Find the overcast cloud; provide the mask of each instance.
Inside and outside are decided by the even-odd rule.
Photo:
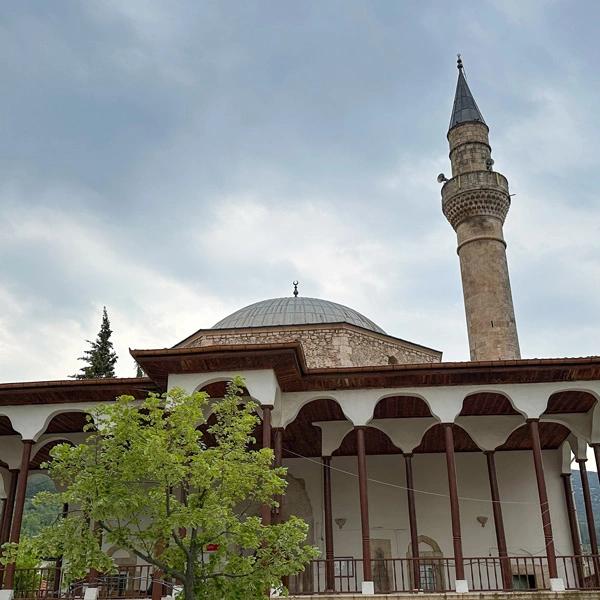
[[[1,140],[0,185],[0,381],[59,379],[79,369],[77,358],[98,331],[102,305],[107,305],[119,356],[118,375],[134,375],[128,348],[167,347],[252,301],[291,294],[291,280],[300,279],[300,294],[330,299],[354,307],[394,335],[443,350],[445,360],[467,360],[468,348],[454,233],[441,212],[437,173],[450,171],[446,135],[456,78],[455,52],[462,51],[470,85],[489,126],[496,169],[508,176],[514,197],[505,230],[521,346],[524,357],[575,356],[600,354],[599,43],[600,4],[594,1],[411,2],[334,0],[206,2],[108,0],[95,2],[5,2],[0,5]]]

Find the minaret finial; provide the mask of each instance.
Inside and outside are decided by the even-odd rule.
[[[462,60],[461,55],[459,52],[457,55],[457,68],[460,70],[464,69],[463,68],[463,64]]]
[[[299,292],[298,291],[298,286],[299,282],[297,281],[293,281],[293,284],[294,288],[293,293],[294,297],[298,297]]]

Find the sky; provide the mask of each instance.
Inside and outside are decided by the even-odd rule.
[[[455,233],[441,213],[438,172],[450,173],[446,135],[457,77],[456,53],[461,51],[469,84],[489,127],[496,170],[507,176],[514,196],[505,231],[518,330],[524,358],[600,355],[600,207],[598,185],[600,140],[599,3],[594,1],[508,0],[465,2],[374,0],[168,1],[37,2],[26,0],[0,4],[0,144],[0,381],[62,379],[81,368],[78,359],[99,330],[102,306],[108,307],[121,377],[135,374],[128,348],[166,348],[253,301],[292,294],[292,280],[300,280],[300,294],[335,301],[357,309],[393,335],[444,351],[444,360],[469,360]]]

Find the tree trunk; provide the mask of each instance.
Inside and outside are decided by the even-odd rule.
[[[186,577],[186,581],[184,583],[184,596],[185,600],[196,600],[195,595],[195,589],[194,591],[195,585],[195,577],[192,575]]]

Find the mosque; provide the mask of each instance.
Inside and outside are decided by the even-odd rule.
[[[471,357],[470,362],[443,362],[441,351],[393,336],[365,316],[346,306],[300,295],[265,300],[238,310],[209,329],[198,330],[172,348],[130,351],[148,377],[0,384],[0,452],[4,489],[1,541],[19,539],[28,474],[48,458],[51,446],[64,440],[83,442],[84,412],[96,403],[109,402],[122,393],[140,397],[176,386],[222,396],[225,384],[234,375],[243,375],[249,395],[260,404],[261,425],[256,437],[274,450],[276,463],[288,467],[289,488],[279,509],[262,515],[265,520],[281,520],[294,513],[309,523],[309,541],[321,549],[321,557],[287,582],[293,595],[387,594],[452,592],[471,593],[529,590],[539,594],[565,591],[574,597],[596,597],[600,586],[600,565],[586,464],[588,445],[600,460],[600,357],[521,359],[502,227],[512,202],[507,178],[494,169],[488,128],[469,88],[461,60],[448,134],[452,178],[440,175],[442,211],[456,232]],[[582,551],[571,485],[571,461],[579,462],[591,548],[587,555]],[[137,560],[119,550],[114,557],[125,573]],[[14,575],[7,571],[3,588],[11,590]]]

